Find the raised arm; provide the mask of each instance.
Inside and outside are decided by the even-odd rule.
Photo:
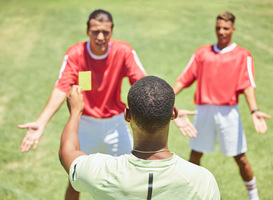
[[[72,163],[76,158],[82,155],[86,155],[86,154],[80,151],[80,147],[78,135],[78,131],[79,123],[82,113],[84,107],[83,96],[81,92],[81,88],[78,86],[74,85],[70,94],[68,97],[68,107],[70,112],[70,116],[68,121],[65,127],[64,128],[61,138],[60,148],[59,153],[59,159],[67,173],[69,173],[69,170]]]
[[[244,90],[244,94],[250,110],[251,112],[252,120],[255,128],[258,133],[265,133],[267,130],[267,125],[265,121],[265,117],[266,118],[268,119],[272,117],[263,112],[259,111],[256,101],[255,90],[255,88],[251,87],[248,88]]]
[[[28,129],[25,137],[22,142],[21,147],[21,152],[26,152],[33,146],[34,151],[37,147],[39,140],[43,133],[45,127],[52,117],[60,107],[65,100],[67,96],[66,93],[65,93],[60,90],[56,88],[54,88],[49,98],[47,103],[42,112],[36,121],[34,122],[27,123],[22,125],[18,125],[19,128],[24,129]]]

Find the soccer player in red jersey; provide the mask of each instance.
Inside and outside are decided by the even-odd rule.
[[[203,153],[210,153],[214,151],[215,139],[217,137],[219,141],[220,150],[225,155],[234,157],[240,171],[240,174],[246,185],[249,195],[249,199],[254,200],[259,199],[254,175],[245,153],[247,150],[246,140],[239,113],[237,104],[239,94],[243,93],[248,104],[256,131],[260,133],[265,133],[267,129],[265,118],[271,118],[265,113],[259,111],[256,101],[255,94],[254,69],[254,65],[252,57],[249,51],[232,42],[232,35],[235,30],[234,22],[236,18],[231,12],[223,12],[217,16],[216,25],[217,44],[202,46],[196,50],[185,69],[179,77],[173,88],[176,95],[185,88],[191,86],[194,81],[197,81],[195,96],[194,101],[197,105],[196,109],[197,113],[194,120],[194,124],[197,131],[197,137],[192,137],[190,141],[190,146],[192,150],[190,156],[190,161],[199,165]],[[179,128],[182,120],[182,119],[179,118],[174,121]]]
[[[83,91],[83,97],[85,105],[79,127],[80,150],[87,154],[100,152],[117,156],[128,153],[132,150],[132,137],[123,116],[123,113],[126,106],[121,100],[121,86],[123,78],[128,77],[131,85],[139,79],[147,75],[136,53],[132,47],[126,43],[116,40],[111,39],[114,24],[110,13],[103,10],[96,10],[91,13],[87,22],[87,33],[90,41],[77,43],[69,48],[64,57],[61,68],[58,80],[45,107],[40,115],[35,122],[27,123],[17,127],[29,129],[21,145],[21,152],[27,152],[31,147],[35,150],[46,125],[50,120],[66,99],[72,86],[78,84],[79,80],[78,76],[79,72],[91,71],[91,85],[92,89],[89,91]],[[79,199],[79,193],[74,190],[69,183],[66,195],[66,199]]]

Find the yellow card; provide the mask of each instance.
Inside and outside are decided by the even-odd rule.
[[[80,71],[79,74],[78,78],[79,82],[79,86],[81,87],[83,91],[91,90],[91,71]]]

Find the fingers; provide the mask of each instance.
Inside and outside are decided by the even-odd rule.
[[[28,123],[21,125],[16,126],[21,129],[27,129],[25,128],[37,130],[38,129],[38,125],[34,122],[29,122],[31,123]]]
[[[180,131],[184,136],[195,137],[197,136],[197,131],[193,125],[188,118],[187,115],[183,115],[178,118],[174,119],[173,121],[177,127],[178,127]],[[192,112],[191,110],[190,112]]]
[[[26,137],[25,137],[22,143],[21,148],[21,152],[27,152],[29,150],[33,143],[33,141]]]
[[[194,125],[193,127],[190,123],[189,125],[185,126],[187,127],[179,128],[182,133],[184,136],[188,136],[192,138],[198,137],[197,136],[197,131],[194,127]]]
[[[175,124],[179,129],[181,133],[185,136],[194,137],[194,139],[197,135],[197,131],[194,126],[193,126],[191,122],[187,121],[186,122],[184,121],[179,121],[182,119],[177,119],[173,120]]]
[[[36,140],[34,141],[33,150],[36,150],[37,146],[39,142],[40,141]]]
[[[77,88],[77,91],[80,95],[82,93],[82,89],[79,85]]]
[[[196,113],[196,111],[190,111],[186,110],[186,114],[189,115],[195,115]]]
[[[16,126],[21,129],[29,128],[30,124],[29,126],[29,123],[25,124]]]
[[[265,119],[270,119],[271,117],[271,116],[265,113],[261,112],[257,112],[252,115],[252,119],[256,130],[256,132],[264,134],[265,132],[266,134],[267,129],[267,125]]]
[[[82,90],[82,88],[78,85],[73,85],[72,88],[71,93],[76,93],[81,94]]]
[[[261,113],[262,116],[261,117],[268,119],[272,118],[271,117],[271,116],[265,113]]]
[[[192,137],[196,138],[197,137],[197,133],[198,133],[194,126],[191,124],[190,131],[191,135],[190,133],[190,137]]]
[[[259,111],[254,113],[253,114],[258,118],[263,118],[270,119],[271,117],[271,116],[263,112]]]
[[[257,133],[261,133],[262,134],[266,133],[267,128],[261,127],[255,127]]]
[[[69,94],[68,99],[74,98],[77,97],[77,99],[79,95],[80,99],[83,99],[82,88],[81,87],[77,85],[73,85],[72,90],[71,88],[71,93]]]
[[[255,128],[258,133],[260,133],[264,134],[267,130],[267,126],[264,120],[260,120],[255,124]]]
[[[32,146],[33,146],[33,150],[34,150],[36,149],[39,142],[39,140],[35,139],[28,138],[24,138],[23,142],[22,143],[20,148],[21,150],[21,152],[28,152],[31,147]]]
[[[196,113],[196,111],[183,110],[179,110],[178,112],[178,116],[180,117],[186,115],[195,115]]]

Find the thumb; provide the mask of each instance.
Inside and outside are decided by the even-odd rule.
[[[265,113],[263,113],[263,117],[267,119],[270,119],[271,117],[271,116]]]
[[[196,111],[186,111],[186,114],[189,115],[195,115],[196,113]]]
[[[22,129],[28,128],[34,125],[32,124],[34,123],[27,123],[25,124],[16,126],[19,128]]]

